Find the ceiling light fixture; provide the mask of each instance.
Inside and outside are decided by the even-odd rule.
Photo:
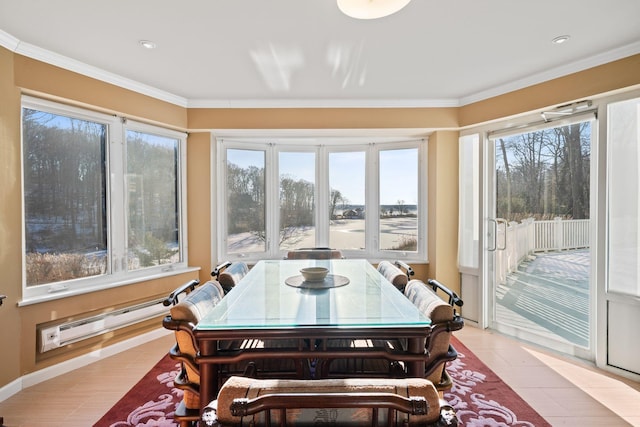
[[[569,40],[570,36],[568,35],[563,35],[561,36],[555,37],[552,41],[553,44],[560,44],[564,43]]]
[[[143,47],[147,49],[152,49],[156,48],[156,44],[153,42],[149,40],[139,40],[139,44]]]
[[[397,12],[406,6],[411,0],[337,0],[338,7],[345,15],[358,19],[375,19],[385,17]]]

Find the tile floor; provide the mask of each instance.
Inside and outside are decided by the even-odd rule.
[[[640,383],[618,377],[593,368],[589,363],[556,355],[489,331],[483,331],[471,326],[455,333],[457,337],[525,399],[546,419],[554,426],[586,427],[591,426],[640,426]],[[0,416],[4,417],[4,427],[90,427],[165,354],[174,340],[171,334],[28,388],[0,403]]]

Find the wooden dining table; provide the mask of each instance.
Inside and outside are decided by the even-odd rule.
[[[200,351],[196,359],[200,368],[200,403],[202,409],[217,397],[219,366],[253,358],[291,358],[298,359],[380,357],[392,358],[405,363],[408,376],[423,377],[425,365],[425,342],[429,334],[431,321],[425,316],[365,259],[333,259],[329,260],[263,260],[255,264],[244,278],[208,313],[196,325],[194,332]],[[383,340],[391,337],[406,339],[407,348],[390,356],[374,352],[367,353],[356,347],[333,348],[311,345],[307,347],[262,349],[258,352],[244,351],[224,352],[219,343],[246,339],[285,340],[312,343],[335,339],[356,339]],[[323,281],[306,282],[299,272],[303,267],[326,267],[329,273]]]

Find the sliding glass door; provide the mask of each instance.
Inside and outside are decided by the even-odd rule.
[[[640,378],[640,342],[635,338],[640,314],[640,90],[604,98],[580,111],[551,111],[542,122],[537,115],[528,116],[531,124],[498,131],[483,126],[460,137],[460,197],[459,262],[462,298],[466,301],[462,313],[469,324],[496,329],[506,334],[596,362],[598,366],[635,379]]]
[[[495,328],[517,335],[526,335],[529,340],[554,347],[561,346],[569,353],[581,353],[590,348],[591,326],[591,269],[590,160],[593,120],[593,114],[547,123],[540,123],[516,132],[490,132],[488,143],[492,161],[489,185],[491,196],[487,227],[492,236],[486,247],[492,293],[492,322]]]

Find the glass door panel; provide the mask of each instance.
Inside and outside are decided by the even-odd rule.
[[[599,309],[606,321],[600,334],[606,341],[606,364],[640,376],[640,359],[637,355],[640,350],[640,342],[629,337],[637,336],[636,328],[640,320],[640,171],[640,98],[635,98],[609,104],[607,110],[607,136],[608,200],[607,213],[608,247],[606,288],[599,304]]]
[[[487,226],[491,237],[485,247],[492,261],[493,321],[497,328],[517,335],[526,334],[528,339],[547,345],[562,343],[568,348],[589,348],[591,335],[590,296],[590,179],[591,120],[577,121],[549,125],[522,133],[491,137],[495,172],[493,177],[494,205]]]

